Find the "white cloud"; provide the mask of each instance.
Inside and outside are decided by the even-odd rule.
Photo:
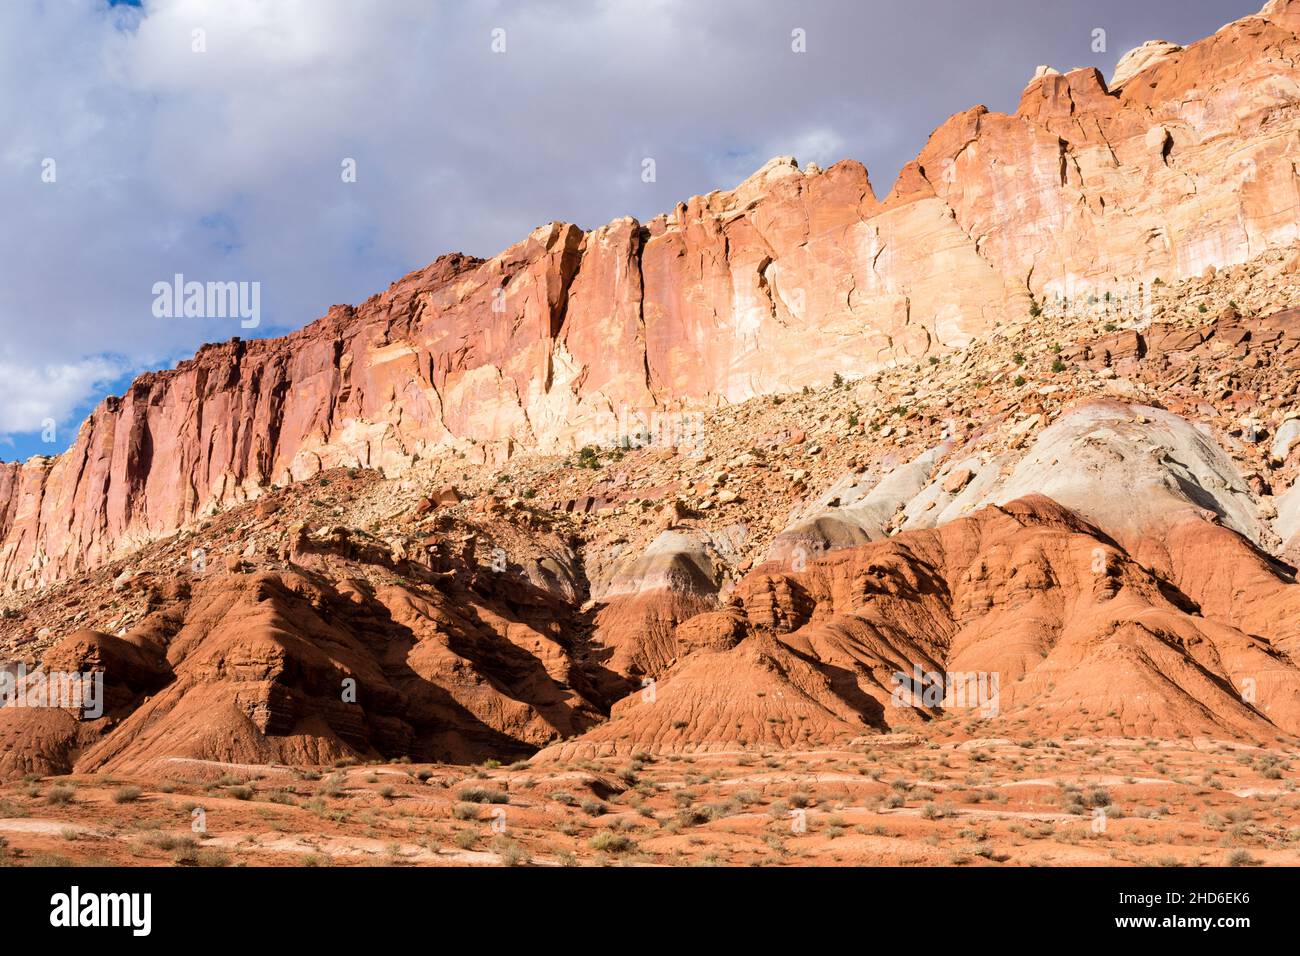
[[[45,429],[48,421],[62,426],[87,396],[95,393],[123,375],[128,369],[117,361],[100,357],[69,363],[36,367],[23,363],[14,363],[0,358],[0,434],[31,432]]]

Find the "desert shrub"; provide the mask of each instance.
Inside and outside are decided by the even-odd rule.
[[[615,853],[617,854],[629,852],[636,848],[636,842],[625,834],[608,831],[604,831],[588,840],[588,845],[591,849],[601,852]]]
[[[487,804],[505,804],[509,802],[509,796],[505,792],[495,789],[480,787],[465,787],[460,790],[459,799],[468,803]]]
[[[531,858],[527,850],[517,842],[505,836],[499,836],[493,841],[492,849],[500,858],[503,864],[510,867],[525,865],[530,862]]]

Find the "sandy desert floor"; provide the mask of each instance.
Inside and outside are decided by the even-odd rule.
[[[980,739],[956,742],[895,733],[843,751],[696,754],[560,764],[464,767],[397,763],[308,769],[179,762],[169,782],[82,776],[22,780],[0,788],[0,853],[7,865],[284,866],[609,865],[808,866],[1300,865],[1300,805],[1293,747],[1261,748],[1214,741]]]

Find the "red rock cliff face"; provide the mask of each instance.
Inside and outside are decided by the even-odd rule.
[[[1195,276],[1207,267],[1245,262],[1270,247],[1300,238],[1300,184],[1293,164],[1300,131],[1296,62],[1300,8],[1293,0],[1273,0],[1259,15],[1240,20],[1184,50],[1171,44],[1149,44],[1132,52],[1118,68],[1112,90],[1095,69],[1078,69],[1063,75],[1043,68],[1025,90],[1015,116],[997,115],[979,107],[949,119],[903,174],[892,201],[907,202],[934,194],[945,204],[994,269],[1041,294],[1131,293],[1135,283]]]
[[[735,190],[696,197],[646,224],[625,218],[590,232],[553,222],[489,261],[447,255],[357,307],[336,306],[323,318],[285,339],[208,346],[175,370],[145,375],[94,411],[67,454],[0,466],[0,587],[36,587],[171,532],[198,516],[331,466],[362,465],[396,471],[453,447],[476,459],[505,457],[515,445],[551,449],[618,440],[634,416],[785,391],[962,346],[1007,315],[1023,315],[1032,295],[1135,292],[1139,285],[1241,261],[1300,238],[1300,188],[1292,158],[1300,151],[1299,3],[1276,1],[1191,47],[1148,44],[1122,62],[1112,91],[1095,70],[1040,71],[1011,117],[977,107],[940,126],[882,204],[859,163],[801,170],[789,159],[774,160]]]

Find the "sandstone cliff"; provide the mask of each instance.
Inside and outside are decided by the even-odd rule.
[[[629,417],[789,391],[955,348],[1047,298],[1108,295],[1140,307],[1152,284],[1247,260],[1300,238],[1300,196],[1294,163],[1300,120],[1296,67],[1300,3],[1274,0],[1264,10],[1188,47],[1150,44],[1124,60],[1112,90],[1097,70],[1039,71],[1012,116],[975,107],[942,125],[882,202],[857,162],[801,171],[791,159],[775,159],[735,189],[694,198],[645,224],[624,218],[592,231],[552,222],[489,261],[446,255],[356,307],[341,306],[286,339],[209,346],[174,370],[146,375],[95,410],[65,455],[0,466],[0,586],[7,590],[41,586],[179,529],[193,519],[336,465],[363,465],[397,473],[417,460],[456,451],[474,460],[502,460],[517,446],[546,449],[619,442]]]

